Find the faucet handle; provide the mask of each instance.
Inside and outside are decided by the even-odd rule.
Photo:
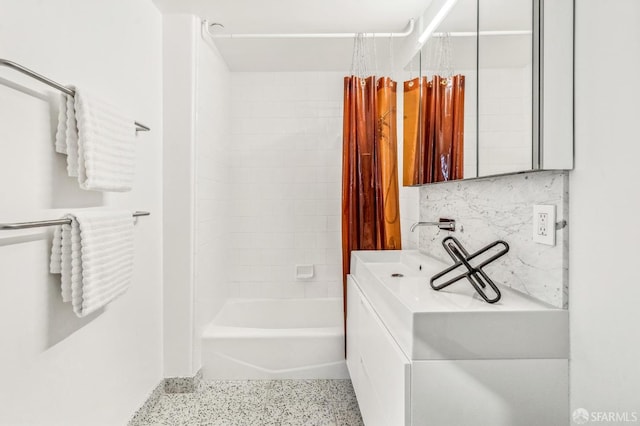
[[[439,218],[439,226],[438,224],[439,229],[443,229],[451,231],[455,231],[456,227],[456,221],[453,219],[443,218]]]

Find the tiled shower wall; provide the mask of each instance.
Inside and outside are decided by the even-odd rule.
[[[316,72],[276,73],[255,73],[233,72],[232,77],[230,168],[231,190],[228,249],[230,253],[229,295],[239,297],[284,297],[288,298],[342,296],[340,219],[341,209],[341,166],[343,73]],[[295,279],[296,264],[314,264],[315,276],[305,281]]]
[[[231,76],[232,110],[231,138],[229,162],[231,186],[228,231],[229,269],[229,297],[338,297],[342,295],[341,237],[341,190],[343,81],[345,74],[341,72],[253,73],[232,72]],[[403,248],[417,248],[417,233],[410,233],[409,228],[418,218],[418,202],[419,188],[400,188],[400,199]],[[295,264],[314,264],[315,276],[309,280],[295,280]],[[399,167],[402,171],[402,90],[397,99]]]
[[[228,273],[228,214],[230,190],[229,185],[229,166],[228,155],[230,144],[230,129],[228,105],[231,99],[230,83],[231,74],[214,44],[201,37],[196,37],[196,82],[195,99],[197,106],[197,116],[195,122],[195,235],[195,298],[195,336],[201,336],[203,329],[215,316],[226,300]],[[196,369],[200,367],[200,338],[195,338],[193,356]]]
[[[518,174],[455,182],[449,182],[424,186],[420,190],[420,220],[433,221],[441,217],[455,219],[458,229],[453,233],[430,227],[420,227],[419,250],[446,262],[452,262],[440,243],[446,235],[454,235],[471,253],[498,239],[506,241],[510,246],[510,252],[487,268],[487,272],[496,282],[510,287],[558,307],[567,307],[568,257],[568,231],[570,224],[556,231],[556,246],[548,246],[533,242],[533,204],[551,204],[556,206],[557,223],[568,219],[568,198],[569,180],[567,172],[551,171]],[[463,282],[453,285],[468,285]]]

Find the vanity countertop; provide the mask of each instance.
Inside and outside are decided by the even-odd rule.
[[[485,302],[465,279],[439,291],[433,290],[429,284],[430,277],[450,266],[415,250],[399,250],[394,251],[353,251],[351,262],[351,272],[361,290],[389,331],[409,359],[477,359],[568,358],[568,312],[504,286],[499,286],[503,297],[499,302],[492,304]]]

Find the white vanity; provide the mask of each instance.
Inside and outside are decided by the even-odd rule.
[[[502,299],[494,304],[488,304],[477,295],[469,283],[463,280],[440,291],[433,291],[429,284],[430,277],[448,266],[416,251],[353,251],[347,293],[347,364],[366,426],[432,425],[439,426],[489,425],[494,426],[551,426],[568,424],[568,365],[569,343],[568,312],[543,303],[516,291],[501,287]]]

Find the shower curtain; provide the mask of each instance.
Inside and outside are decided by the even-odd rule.
[[[388,77],[376,78],[372,76],[365,78],[352,75],[344,78],[343,155],[342,196],[342,239],[343,261],[344,310],[346,319],[346,276],[350,270],[350,256],[352,250],[401,249],[399,202],[396,123],[396,83]]]
[[[399,201],[398,169],[397,132],[397,97],[396,93],[397,83],[388,77],[382,77],[377,80],[376,141],[376,147],[378,155],[378,174],[379,181],[378,190],[381,194],[378,198],[378,223],[381,224],[380,230],[381,240],[381,249],[401,249],[401,239]]]
[[[457,75],[447,78],[435,74],[430,81],[425,77],[404,82],[404,168],[403,181],[404,185],[416,185],[464,178],[464,87],[465,79],[463,75]]]
[[[433,150],[428,148],[430,144],[425,140],[434,130],[428,131],[429,127],[427,111],[427,103],[430,98],[430,85],[425,76],[404,82],[404,116],[403,185],[408,186],[424,182],[432,175],[433,159]]]

